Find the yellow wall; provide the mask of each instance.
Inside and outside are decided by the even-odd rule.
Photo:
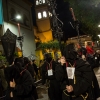
[[[41,42],[47,42],[53,40],[52,33],[52,31],[49,31],[41,33],[37,33],[37,32],[35,28],[34,31],[35,36],[40,38]]]
[[[36,27],[32,28],[34,29],[34,34],[37,38],[38,36],[42,43],[45,42],[47,42],[53,40],[52,31],[51,32],[50,21],[48,17],[47,19],[39,20],[37,20],[37,29]],[[42,50],[36,50],[36,56],[38,56],[41,61],[43,58]],[[52,54],[54,58],[54,53],[52,53]],[[37,39],[36,42],[38,41]]]
[[[40,33],[46,31],[50,30],[51,29],[50,24],[50,20],[48,19],[43,19],[45,20],[41,20],[37,21],[38,30]]]
[[[40,60],[44,59],[43,58],[42,50],[37,50],[36,53],[36,55],[39,59]]]

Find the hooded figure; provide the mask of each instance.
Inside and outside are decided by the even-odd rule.
[[[66,46],[63,52],[63,54],[67,60],[72,62],[77,59],[78,55],[77,51],[77,47],[73,44],[70,44]]]
[[[34,83],[34,68],[31,62],[33,61],[31,61],[26,57],[24,57],[24,68],[26,68],[30,73],[32,77],[33,81],[33,92],[32,92],[35,100],[39,99],[38,98],[38,96],[35,84]]]
[[[32,77],[30,73],[25,69],[22,67],[23,63],[23,58],[16,58],[13,66],[12,66],[5,68],[5,74],[8,84],[9,84],[7,92],[7,96],[6,100],[12,100],[10,99],[17,100],[34,100],[32,93],[32,86],[33,82],[32,81]]]
[[[61,96],[60,83],[56,80],[55,76],[55,72],[56,62],[52,60],[52,58],[50,54],[45,54],[45,61],[43,65],[41,66],[42,70],[42,84],[45,84],[45,82],[48,88],[48,95],[50,100],[61,100]]]
[[[61,64],[60,64],[56,67],[56,71],[55,76],[56,74],[56,79],[61,82],[61,88],[63,92],[62,95],[62,100],[96,100],[96,98],[95,98],[93,93],[91,89],[92,85],[92,77],[93,73],[91,69],[91,67],[88,62],[84,61],[83,59],[79,58],[78,54],[76,50],[77,50],[76,46],[74,44],[70,44],[66,46],[64,50],[63,54],[66,59],[66,64],[63,63],[63,60],[61,60]]]
[[[24,57],[24,68],[26,68],[30,73],[33,79],[34,79],[34,67],[32,65],[30,60],[26,57]]]

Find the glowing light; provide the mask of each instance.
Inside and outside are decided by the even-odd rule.
[[[38,19],[41,19],[42,17],[42,15],[39,11],[38,15]]]
[[[21,17],[22,16],[18,15],[17,14],[16,19],[21,19]]]
[[[100,25],[97,26],[100,27]]]
[[[100,34],[98,35],[99,37],[100,39]]]
[[[47,17],[47,15],[46,11],[43,11],[43,17]]]

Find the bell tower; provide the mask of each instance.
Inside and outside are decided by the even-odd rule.
[[[37,0],[35,1],[35,5],[36,19],[37,27],[38,29],[37,33],[40,39],[41,38],[43,43],[44,42],[45,42],[53,40],[52,36],[52,32],[50,24],[49,13],[48,7],[47,0]],[[42,39],[42,34],[45,38],[46,39]],[[41,34],[41,37],[40,36]]]

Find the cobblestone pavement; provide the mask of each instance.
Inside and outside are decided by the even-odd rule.
[[[37,87],[37,91],[39,99],[37,100],[49,100],[48,95],[47,89],[46,86],[41,85]]]
[[[37,90],[39,98],[38,100],[49,100],[48,97],[47,88],[45,86],[41,85],[37,87]],[[100,85],[100,66],[99,68],[95,68],[94,71],[96,75],[97,79],[99,83],[99,87]],[[96,99],[99,100],[100,100],[100,98]]]

